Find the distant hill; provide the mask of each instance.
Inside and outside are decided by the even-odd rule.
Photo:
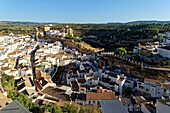
[[[15,21],[0,21],[0,25],[38,25],[53,24],[55,25],[60,24],[64,24],[66,23],[61,23],[47,22],[29,22]],[[152,21],[148,20],[144,21],[140,20],[142,21],[133,21],[124,23],[122,22],[109,22],[105,24],[113,24],[111,25],[115,24],[119,25],[123,24],[127,24],[125,25],[130,24],[170,24],[170,21],[164,21],[150,20]],[[73,22],[72,24],[74,24]]]
[[[124,23],[118,22],[109,22],[106,24],[170,24],[170,21],[159,21],[155,20],[151,21],[153,20],[149,21],[145,20],[147,21],[133,21]]]
[[[0,22],[0,25],[5,25],[9,23],[6,22]]]
[[[170,24],[170,21],[159,21],[153,20],[155,21],[137,21],[127,22],[127,24]]]
[[[51,24],[59,24],[57,23],[52,23],[38,22],[27,22],[13,21],[0,21],[0,25],[38,25]]]

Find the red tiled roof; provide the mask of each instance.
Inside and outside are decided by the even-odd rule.
[[[2,72],[3,71],[11,69],[8,67],[1,67]]]
[[[163,89],[170,90],[170,84],[163,83],[165,84],[161,84],[161,86]]]
[[[78,83],[85,83],[86,81],[87,80],[83,78],[79,78],[77,79]]]
[[[94,92],[87,92],[86,97],[87,100],[116,100],[115,93],[113,92],[104,92],[100,93]]]
[[[95,80],[98,80],[99,77],[97,76],[93,76],[94,81]]]
[[[160,81],[155,79],[145,79],[145,81],[152,82],[160,83]]]

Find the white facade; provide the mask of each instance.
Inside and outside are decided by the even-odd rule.
[[[93,105],[99,107],[101,107],[101,100],[87,100],[86,103],[88,105],[92,104]]]
[[[148,93],[153,97],[161,97],[163,95],[163,91],[160,85],[157,84],[153,82],[146,82],[148,81],[140,82],[138,80],[137,85],[137,90],[140,91]]]
[[[127,79],[119,76],[118,77],[116,82],[118,85],[119,94],[122,95],[123,91],[123,87],[125,83],[126,80]]]
[[[169,38],[165,38],[167,39],[164,39],[164,42],[168,45],[170,45],[170,39]]]
[[[170,58],[170,50],[162,48],[157,48],[157,52],[163,57],[166,58]]]
[[[133,53],[137,54],[140,53],[140,48],[136,47],[133,49]]]
[[[170,32],[165,32],[167,33],[158,33],[158,36],[163,36],[169,38],[170,38]]]

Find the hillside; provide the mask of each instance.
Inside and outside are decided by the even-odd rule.
[[[135,64],[133,64],[121,59],[113,57],[112,55],[112,57],[108,56],[104,56],[100,58],[99,62],[99,66],[102,67],[104,64],[105,61],[105,65],[111,66],[114,65],[123,69],[123,70],[127,70],[125,71],[130,72],[131,75],[135,77],[142,78],[156,79],[159,80],[170,80],[170,73],[167,71],[154,70],[150,69],[146,69],[142,68],[139,66]]]
[[[73,40],[69,39],[62,39],[57,37],[51,36],[47,36],[49,37],[44,38],[50,42],[60,41],[64,46],[67,46],[71,48],[74,48],[81,52],[81,53],[90,54],[94,52],[98,52],[104,49],[96,48],[95,48],[88,44],[84,42],[74,42]]]
[[[170,21],[164,21],[150,20],[143,20],[139,21],[134,21],[122,23],[120,22],[109,22],[106,24],[170,24]]]

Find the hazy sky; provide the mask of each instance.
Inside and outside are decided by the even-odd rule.
[[[96,23],[117,22],[124,22],[138,20],[170,20],[170,0],[0,0],[0,21],[24,21],[45,22],[51,22],[82,23]]]

